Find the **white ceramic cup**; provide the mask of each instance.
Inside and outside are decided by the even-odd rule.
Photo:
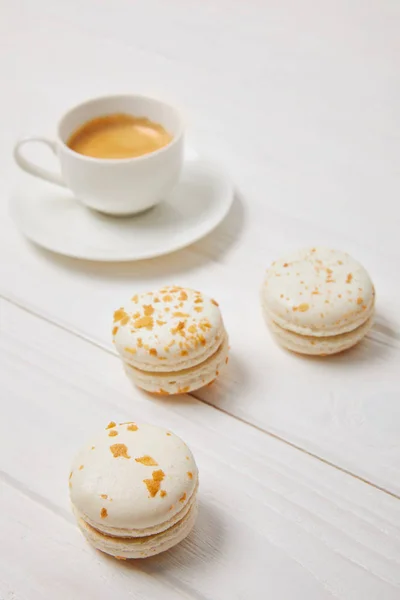
[[[69,188],[77,199],[92,209],[111,215],[129,215],[141,212],[157,204],[171,191],[178,181],[183,161],[183,153],[184,129],[182,117],[175,108],[159,100],[137,95],[123,95],[97,98],[78,105],[67,112],[60,120],[57,131],[57,136],[54,141],[47,138],[34,136],[25,138],[17,142],[14,149],[14,156],[17,163],[26,172],[55,184]],[[70,149],[66,143],[73,132],[87,121],[100,116],[115,113],[125,113],[140,117],[147,117],[152,121],[160,124],[174,137],[170,143],[157,151],[137,157],[122,159],[102,159],[85,156]],[[58,157],[61,168],[61,174],[43,168],[28,160],[22,153],[23,146],[34,141],[46,144]]]

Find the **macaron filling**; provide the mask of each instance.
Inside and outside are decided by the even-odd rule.
[[[184,518],[168,529],[162,532],[148,536],[131,538],[120,538],[106,535],[93,528],[82,520],[78,519],[78,526],[89,543],[99,550],[121,560],[144,558],[155,555],[170,549],[188,536],[192,529],[195,523],[198,511],[197,502],[195,502],[187,513]]]
[[[198,365],[179,371],[173,371],[168,373],[152,372],[144,371],[137,369],[126,363],[124,365],[126,373],[133,383],[147,391],[161,395],[182,394],[189,393],[206,385],[209,385],[217,379],[221,370],[225,367],[229,359],[229,345],[226,333],[222,343],[214,354]]]
[[[281,327],[272,320],[268,323],[272,332],[281,345],[292,351],[303,354],[322,355],[334,354],[349,349],[363,339],[373,325],[374,315],[373,314],[362,325],[357,328],[345,333],[332,336],[308,336],[295,333]]]

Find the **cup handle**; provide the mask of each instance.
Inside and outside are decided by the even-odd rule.
[[[14,158],[19,167],[31,175],[41,178],[55,184],[65,187],[67,187],[60,174],[45,169],[36,165],[24,157],[21,151],[23,146],[28,143],[35,142],[40,142],[46,144],[57,156],[57,149],[56,142],[53,141],[44,137],[31,136],[22,139],[17,142],[14,147]]]

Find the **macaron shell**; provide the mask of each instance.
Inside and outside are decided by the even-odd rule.
[[[283,328],[304,335],[321,336],[338,335],[355,329],[368,320],[373,310],[375,297],[374,287],[366,270],[347,253],[320,247],[301,250],[275,262],[267,272],[262,292],[262,302],[265,314]]]
[[[371,315],[368,320],[359,327],[349,332],[333,336],[322,337],[301,335],[282,328],[271,320],[268,324],[274,336],[281,346],[291,351],[302,354],[321,356],[336,354],[344,351],[354,346],[364,338],[373,325],[373,315]]]
[[[179,543],[189,535],[195,523],[198,511],[197,504],[195,501],[183,519],[170,528],[158,534],[141,538],[118,538],[105,535],[98,531],[83,520],[78,518],[78,525],[89,543],[99,550],[120,559],[133,559],[146,558],[160,553],[169,549]]]
[[[193,457],[189,449],[182,440],[171,432],[151,425],[128,423],[116,425],[110,422],[110,427],[105,430],[82,449],[74,460],[70,477],[70,490],[71,502],[79,513],[94,526],[118,535],[118,530],[139,531],[160,526],[178,515],[192,496],[198,484],[198,471]]]
[[[203,361],[218,349],[224,328],[220,311],[217,302],[196,291],[174,286],[163,288],[157,292],[151,292],[134,295],[129,302],[114,313],[113,337],[117,351],[126,362],[142,370],[157,371],[168,371],[186,368]]]
[[[218,377],[228,362],[229,347],[228,336],[224,334],[223,341],[216,352],[202,363],[188,369],[166,373],[142,371],[128,364],[124,364],[125,372],[134,384],[149,392],[165,395],[181,394],[188,393],[208,385]]]

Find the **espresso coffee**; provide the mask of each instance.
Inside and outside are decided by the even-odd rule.
[[[67,146],[72,150],[80,154],[96,158],[113,159],[121,159],[137,157],[153,152],[165,146],[171,142],[172,136],[165,130],[163,126],[144,117],[137,117],[127,114],[113,114],[95,118],[85,123],[74,132],[67,141]]]

